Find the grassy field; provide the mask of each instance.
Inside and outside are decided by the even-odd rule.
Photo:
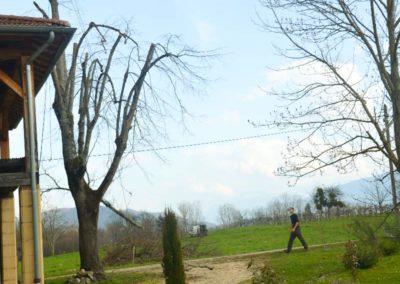
[[[197,258],[224,255],[230,255],[276,249],[285,247],[288,239],[288,225],[262,225],[256,226],[211,231],[208,236],[201,239],[197,238],[185,238],[182,243],[186,247],[197,247],[196,253],[190,258]],[[289,255],[281,253],[271,254],[257,261],[266,261],[289,283],[350,283],[351,277],[349,273],[344,270],[341,260],[344,250],[343,245],[338,246],[313,249],[306,253],[302,252],[295,252]],[[309,245],[344,241],[353,238],[347,226],[354,220],[347,217],[328,221],[314,222],[307,222],[302,225],[303,234]],[[400,260],[400,254],[383,258],[375,268],[368,270],[360,271],[359,275],[360,283],[400,283],[400,269],[397,264]],[[45,258],[45,277],[73,274],[79,267],[79,256],[75,253]],[[134,274],[124,273],[126,274],[111,275],[106,283],[155,283],[158,279],[156,275],[139,273]],[[364,217],[372,224],[380,223],[381,217]],[[63,280],[52,280],[45,283],[63,283]],[[297,240],[294,245],[300,245]],[[340,282],[334,282],[340,278]]]
[[[275,249],[284,248],[287,244],[289,234],[288,229],[288,225],[260,225],[258,226],[244,227],[221,230],[211,231],[208,236],[200,240],[196,238],[188,238],[183,240],[183,246],[198,245],[198,248],[195,257],[201,257],[225,255],[229,255]],[[309,222],[302,223],[302,230],[304,237],[309,245],[331,243],[349,240],[352,238],[348,225],[353,222],[353,218],[342,218],[337,219]],[[381,217],[364,217],[370,224],[375,224],[380,223]],[[295,245],[300,243],[296,240]]]
[[[400,268],[398,264],[400,260],[400,254],[396,254],[391,256],[382,257],[376,266],[370,269],[358,270],[356,281],[354,281],[350,273],[344,269],[341,261],[344,251],[344,246],[334,246],[330,247],[313,249],[308,252],[295,252],[289,255],[281,253],[273,254],[262,258],[258,258],[257,261],[262,262],[267,262],[286,282],[295,284],[299,283],[324,283],[328,284],[335,283],[364,283],[368,284],[383,283],[388,284],[400,283]],[[243,284],[250,284],[251,280],[240,283]]]

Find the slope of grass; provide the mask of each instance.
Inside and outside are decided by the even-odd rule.
[[[209,236],[202,238],[185,238],[182,245],[187,246],[197,247],[196,253],[190,253],[190,258],[225,255],[230,255],[268,250],[283,248],[286,246],[289,235],[288,229],[288,225],[261,225],[257,226],[253,226],[210,231]],[[348,226],[354,220],[351,218],[341,218],[337,219],[302,223],[302,232],[307,242],[311,245],[345,241],[352,238],[351,234],[349,233]],[[73,275],[79,268],[79,257],[78,253],[68,253],[66,254],[45,258],[45,276],[50,277],[60,275]],[[370,223],[375,224],[381,221],[383,217],[362,217]],[[301,244],[296,240],[294,245],[297,246]],[[336,260],[335,263],[341,266],[341,262]],[[123,267],[134,266],[138,266],[130,264]],[[310,257],[314,254],[310,252]],[[310,273],[314,273],[310,268]],[[341,257],[342,253],[337,257]]]
[[[49,277],[58,275],[62,275],[73,274],[79,270],[80,262],[79,254],[77,252],[73,253],[67,253],[59,255],[47,257],[44,258],[44,266],[45,270],[44,272],[46,277]]]
[[[351,275],[349,271],[345,270],[342,264],[342,257],[344,253],[344,246],[332,246],[323,248],[313,249],[308,252],[294,252],[290,254],[277,253],[257,259],[258,262],[266,262],[288,283],[296,284],[299,283],[323,283],[327,284],[334,283],[354,283]],[[370,269],[358,270],[356,283],[368,283],[372,284],[379,283],[400,283],[400,268],[398,264],[400,260],[400,254],[396,254],[392,256],[382,257],[376,266]],[[251,284],[250,280],[240,283],[243,284]]]
[[[229,255],[252,252],[282,248],[286,247],[289,235],[288,225],[260,225],[256,226],[244,227],[210,231],[208,236],[201,239],[193,238],[188,238],[183,241],[184,246],[195,246],[198,241],[198,248],[194,257],[200,257],[222,255]],[[309,222],[304,222],[301,226],[303,235],[309,245],[329,243],[344,241],[351,239],[351,235],[348,229],[348,225],[352,222],[352,218],[341,218],[337,219]],[[369,222],[376,223],[382,218],[380,217],[367,217]],[[294,245],[300,245],[297,240]]]

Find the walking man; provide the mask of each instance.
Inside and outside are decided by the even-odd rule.
[[[290,230],[290,237],[288,243],[287,249],[283,252],[290,253],[292,249],[293,243],[296,237],[299,239],[303,246],[306,251],[308,250],[308,246],[301,233],[299,220],[298,215],[294,213],[294,208],[289,206],[288,211],[289,215],[290,213],[291,226],[289,230]]]

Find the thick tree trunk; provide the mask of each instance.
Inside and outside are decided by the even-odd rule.
[[[96,195],[88,188],[78,190],[78,194],[74,196],[76,205],[79,224],[79,246],[81,269],[94,272],[96,279],[100,280],[105,278],[105,274],[103,268],[98,252],[98,239],[97,235],[98,225],[98,220],[100,201],[93,195]]]

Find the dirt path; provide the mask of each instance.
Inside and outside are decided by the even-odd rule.
[[[190,260],[185,261],[186,272],[188,283],[192,284],[232,284],[239,283],[250,278],[252,273],[247,268],[248,262],[252,257],[266,255],[283,251],[283,249],[271,250],[258,252],[241,254],[229,256],[216,257]],[[149,265],[137,267],[116,269],[105,271],[109,273],[140,272],[147,272],[161,274],[162,270],[160,263],[155,265]],[[315,245],[309,246],[312,248],[335,245],[344,243],[343,241],[334,243]],[[293,250],[299,250],[303,248],[298,247]],[[160,283],[164,283],[164,281],[160,281]]]

